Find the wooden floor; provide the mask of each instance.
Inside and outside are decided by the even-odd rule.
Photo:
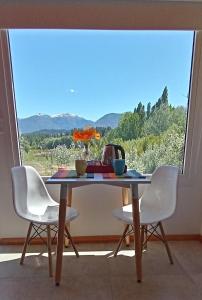
[[[21,247],[17,246],[0,246],[0,300],[21,300],[26,299],[33,300],[50,300],[54,299],[59,300],[124,300],[128,299],[147,300],[189,300],[202,299],[202,244],[199,242],[190,241],[188,242],[170,242],[174,260],[174,265],[169,264],[168,258],[162,243],[158,242],[149,242],[147,252],[143,252],[143,265],[144,279],[141,284],[135,281],[134,252],[131,248],[125,248],[119,254],[118,258],[112,258],[112,252],[116,244],[79,244],[77,247],[80,253],[80,258],[76,258],[71,248],[64,252],[64,258],[63,277],[60,287],[56,287],[53,280],[48,275],[48,262],[46,249],[42,246],[31,246],[25,261],[24,266],[20,266],[19,263],[21,252]]]

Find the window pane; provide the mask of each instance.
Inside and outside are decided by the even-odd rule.
[[[121,145],[125,150],[127,167],[145,173],[152,173],[157,166],[167,164],[183,166],[183,162],[189,88],[194,33],[190,31],[112,31],[90,30],[10,30],[11,52],[20,140],[20,144],[22,163],[32,165],[43,175],[50,175],[60,166],[66,166],[73,169],[75,159],[83,157],[84,144],[88,144],[89,151],[88,160],[101,160],[104,145],[112,143]],[[74,128],[83,129],[87,126],[92,127],[101,135],[99,139],[95,138],[94,132],[84,140],[74,141],[73,136]]]

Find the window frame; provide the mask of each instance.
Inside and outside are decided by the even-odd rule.
[[[141,30],[145,29],[150,30],[193,30],[202,29],[202,3],[195,1],[175,1],[155,0],[149,3],[148,1],[135,2],[119,0],[116,6],[113,0],[107,1],[98,0],[93,3],[88,0],[82,3],[77,4],[70,1],[64,2],[60,5],[49,0],[44,4],[39,4],[34,1],[29,1],[29,5],[23,4],[16,6],[13,0],[11,0],[9,6],[0,4],[0,28],[36,28],[85,29],[126,29]],[[184,171],[180,178],[185,184],[191,184],[195,165],[193,167],[193,157],[196,151],[195,146],[196,142],[194,139],[198,122],[197,113],[200,106],[200,95],[202,96],[199,79],[202,69],[201,57],[202,45],[202,31],[196,31],[194,45],[192,67],[190,82],[189,102],[184,159]],[[12,64],[9,51],[9,46],[8,33],[6,29],[0,29],[0,36],[2,52],[4,75],[2,85],[5,89],[6,96],[3,100],[3,105],[6,105],[8,116],[8,124],[10,137],[12,145],[12,160],[11,165],[16,165],[20,163],[19,151],[18,132],[16,118],[15,97],[12,80]]]
[[[183,165],[182,174],[186,175],[190,173],[186,171],[190,168],[190,151],[186,151],[188,150],[186,149],[191,147],[192,142],[189,137],[192,136],[193,121],[194,119],[191,115],[190,117],[191,111],[195,111],[195,98],[193,91],[195,91],[196,90],[192,88],[193,78],[192,79],[193,69],[194,69],[199,65],[197,60],[195,56],[196,56],[197,51],[198,47],[197,48],[198,42],[198,37],[196,41],[196,37],[197,35],[194,31],[193,40],[192,54],[191,63],[190,74],[189,91],[187,109],[186,129],[185,133],[184,142],[184,149],[182,167]],[[19,144],[18,147],[18,154],[22,164],[22,161]],[[12,59],[10,54],[10,62],[12,65]],[[45,178],[48,175],[44,175]],[[191,98],[193,99],[191,101],[190,97]],[[9,36],[8,34],[8,38],[9,40]],[[17,117],[16,115],[16,119],[17,121]],[[16,105],[16,103],[13,104]]]
[[[192,66],[190,72],[190,78],[189,95],[188,104],[187,121],[186,136],[184,148],[184,161],[183,172],[180,176],[180,181],[183,181],[183,183],[192,183],[192,177],[191,175],[194,170],[193,169],[192,161],[194,153],[193,149],[194,145],[194,132],[196,128],[196,116],[198,97],[198,90],[200,83],[198,79],[199,77],[201,61],[202,43],[202,31],[195,31],[194,38],[192,58]]]

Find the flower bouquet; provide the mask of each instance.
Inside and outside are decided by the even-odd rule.
[[[83,143],[84,147],[83,155],[84,159],[88,160],[87,159],[89,155],[89,144],[90,142],[93,138],[99,140],[100,138],[100,133],[96,131],[96,129],[92,127],[87,127],[82,130],[74,130],[73,135],[73,140],[77,142],[79,141]]]
[[[93,138],[98,140],[99,138],[100,140],[100,133],[96,131],[96,129],[92,127],[87,127],[82,130],[74,130],[73,135],[73,140],[76,142],[82,142],[84,146],[83,157],[83,159],[77,160],[75,162],[75,167],[78,175],[80,176],[85,174],[87,166],[87,162],[89,154],[89,146],[90,142]]]

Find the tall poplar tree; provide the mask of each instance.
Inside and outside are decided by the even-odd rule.
[[[147,105],[147,109],[146,114],[147,119],[148,119],[151,113],[151,105],[150,101]]]
[[[167,86],[166,86],[163,91],[161,98],[161,104],[169,105],[168,104],[168,91]]]

